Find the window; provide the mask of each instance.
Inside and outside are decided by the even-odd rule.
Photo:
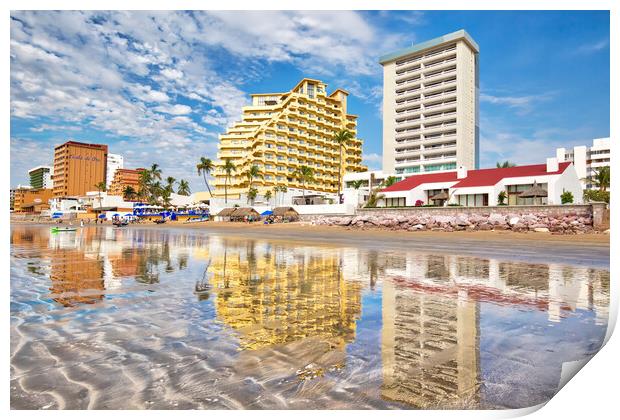
[[[406,201],[405,197],[397,197],[395,198],[387,198],[385,199],[386,203],[386,207],[405,207],[406,203]]]
[[[526,205],[543,204],[547,204],[547,197],[533,198],[523,198],[518,196],[523,192],[527,190],[533,186],[533,184],[523,184],[519,185],[506,185],[506,191],[508,195],[508,205]],[[538,184],[542,189],[548,190],[547,183]]]
[[[457,196],[458,204],[462,206],[473,207],[488,206],[488,194],[462,194]]]

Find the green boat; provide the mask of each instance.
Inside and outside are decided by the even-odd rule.
[[[53,233],[62,232],[67,232],[76,231],[77,229],[78,228],[70,227],[52,227],[51,230]]]

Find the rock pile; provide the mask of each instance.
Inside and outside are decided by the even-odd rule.
[[[483,214],[470,214],[460,213],[455,216],[447,215],[428,215],[423,214],[399,215],[365,215],[334,217],[322,217],[314,221],[315,225],[345,226],[356,228],[379,228],[389,230],[406,230],[410,231],[429,230],[437,231],[488,230],[507,230],[521,232],[529,231],[542,232],[549,232],[559,234],[568,234],[592,232],[592,216],[564,215],[554,216],[542,213],[520,214],[511,214],[505,215],[497,213]]]

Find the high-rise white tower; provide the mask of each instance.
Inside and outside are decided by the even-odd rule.
[[[380,62],[384,67],[383,108],[383,172],[407,175],[414,173],[453,170],[460,166],[476,170],[479,165],[479,148],[478,107],[479,97],[478,45],[464,30],[460,30],[381,57]]]

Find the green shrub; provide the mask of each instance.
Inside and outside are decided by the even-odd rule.
[[[573,203],[573,199],[574,200],[572,192],[568,191],[564,191],[561,195],[561,203],[564,204],[568,204]]]
[[[458,206],[460,207],[461,205],[457,203],[449,203],[448,206],[456,206],[454,207]]]
[[[507,197],[507,195],[506,191],[501,191],[498,195],[497,199],[498,201],[498,205],[504,205]]]
[[[592,190],[584,190],[583,194],[583,198],[585,202],[597,201],[600,202],[605,202],[609,204],[610,198],[610,192],[608,191]]]

